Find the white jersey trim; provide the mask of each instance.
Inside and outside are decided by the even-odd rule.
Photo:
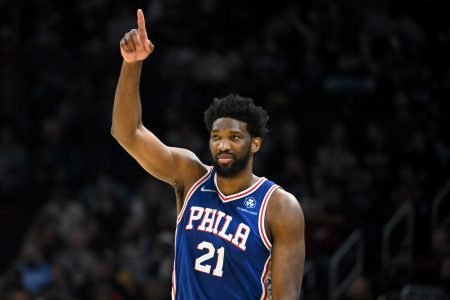
[[[175,231],[174,250],[174,257],[172,275],[172,279],[171,296],[172,300],[175,300],[175,298],[177,286],[175,274],[176,274],[176,267],[175,269],[176,263],[176,245],[177,231],[177,227],[179,226],[176,226]]]
[[[177,225],[181,220],[186,207],[189,200],[192,195],[198,187],[208,179],[212,172],[213,168],[214,167],[210,166],[208,172],[204,175],[191,187],[186,195],[182,208],[180,212],[177,217]]]
[[[175,273],[175,268],[173,268],[172,277],[172,282],[171,295],[171,299],[174,300],[175,300],[176,290]]]
[[[271,264],[270,265],[271,259],[271,255],[269,255],[265,264],[262,275],[260,281],[261,279],[262,290],[262,294],[260,300],[263,300],[272,299],[272,295],[271,294],[268,290],[268,287],[266,283],[265,284],[266,279],[268,279],[270,271],[269,269]]]
[[[264,182],[267,179],[264,177],[262,177],[250,187],[238,193],[237,193],[230,195],[224,195],[220,190],[217,184],[217,173],[215,173],[214,178],[214,183],[218,192],[219,197],[223,203],[239,199],[244,197],[252,193],[258,189]]]
[[[263,200],[263,202],[260,208],[259,218],[258,223],[258,227],[261,238],[264,244],[269,251],[271,251],[272,245],[267,235],[265,228],[265,216],[269,200],[274,191],[278,188],[280,188],[278,185],[274,184],[267,192]]]

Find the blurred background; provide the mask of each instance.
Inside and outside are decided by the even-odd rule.
[[[169,145],[189,148],[209,164],[208,134],[203,125],[203,112],[214,98],[236,93],[250,97],[269,111],[271,131],[255,161],[255,173],[277,182],[300,200],[306,219],[306,259],[302,299],[344,299],[348,300],[389,299],[448,299],[450,280],[450,135],[447,130],[450,124],[450,29],[444,0],[345,0],[287,1],[153,0],[143,1],[91,0],[65,1],[47,0],[0,0],[0,299],[93,299],[97,300],[170,299],[171,274],[176,213],[174,193],[170,187],[146,174],[110,135],[112,104],[121,62],[119,42],[125,32],[136,27],[136,8],[144,9],[149,36],[157,48],[145,63],[141,85],[144,124]]]

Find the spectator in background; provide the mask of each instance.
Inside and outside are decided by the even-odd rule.
[[[364,276],[359,276],[353,281],[348,289],[344,298],[344,300],[370,300],[374,299],[373,293],[371,292],[371,288],[367,278],[363,277]]]
[[[40,250],[33,241],[29,241],[29,242],[25,244],[21,254],[21,258],[18,262],[17,266],[20,273],[21,282],[26,289],[35,295],[39,295],[45,288],[49,286],[52,280],[51,265],[46,261],[42,257]]]

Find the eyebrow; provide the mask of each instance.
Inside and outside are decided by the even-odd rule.
[[[228,132],[231,134],[236,134],[243,135],[243,132],[238,130],[232,130]],[[212,128],[211,133],[214,133],[222,131],[229,131],[226,129],[213,129]]]

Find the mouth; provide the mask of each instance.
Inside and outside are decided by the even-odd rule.
[[[218,162],[225,165],[228,164],[230,164],[234,159],[234,155],[230,154],[226,153],[228,154],[220,154],[216,155],[216,158],[217,162]]]

